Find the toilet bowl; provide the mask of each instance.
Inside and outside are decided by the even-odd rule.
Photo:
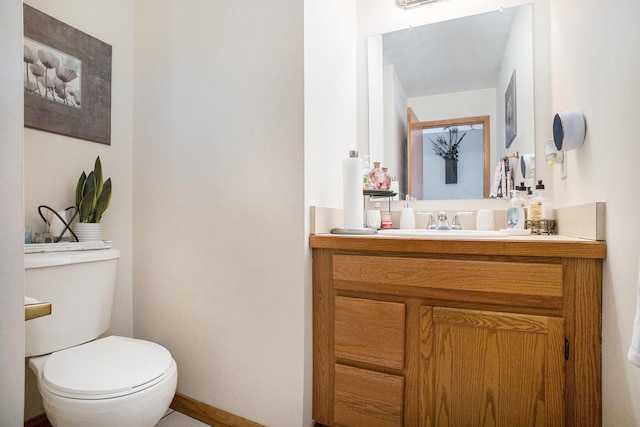
[[[177,367],[169,352],[162,346],[147,341],[115,336],[111,336],[47,355],[29,358],[29,365],[36,375],[39,389],[48,419],[55,426],[83,426],[102,427],[154,426],[166,411],[175,393],[177,382]]]
[[[25,254],[25,288],[27,296],[52,303],[52,315],[31,320],[26,323],[26,354],[30,367],[35,374],[47,417],[54,427],[129,427],[154,426],[167,410],[175,394],[177,383],[177,366],[169,351],[161,345],[149,341],[117,336],[109,336],[97,339],[109,326],[119,251],[105,250],[34,254]]]

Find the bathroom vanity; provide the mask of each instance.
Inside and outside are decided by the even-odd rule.
[[[601,304],[602,266],[606,253],[606,243],[558,237],[539,237],[466,240],[363,236],[312,235],[309,240],[313,253],[313,418],[317,423],[330,426],[385,426],[538,425],[601,426]]]

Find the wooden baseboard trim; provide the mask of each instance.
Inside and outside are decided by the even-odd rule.
[[[48,419],[44,413],[23,422],[24,423],[24,427],[52,427]]]
[[[237,416],[186,396],[176,393],[170,407],[171,408],[188,416],[215,427],[264,427],[264,426]]]

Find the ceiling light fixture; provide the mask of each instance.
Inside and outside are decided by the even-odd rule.
[[[443,0],[396,0],[396,4],[399,8],[406,9],[412,9],[412,8],[428,4],[438,2]]]

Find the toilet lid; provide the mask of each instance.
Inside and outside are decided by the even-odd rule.
[[[111,336],[78,346],[52,353],[45,364],[42,376],[43,381],[51,392],[63,395],[85,396],[89,398],[101,395],[122,395],[137,391],[135,389],[165,375],[171,368],[173,360],[168,350],[157,344],[147,341],[115,336]]]

